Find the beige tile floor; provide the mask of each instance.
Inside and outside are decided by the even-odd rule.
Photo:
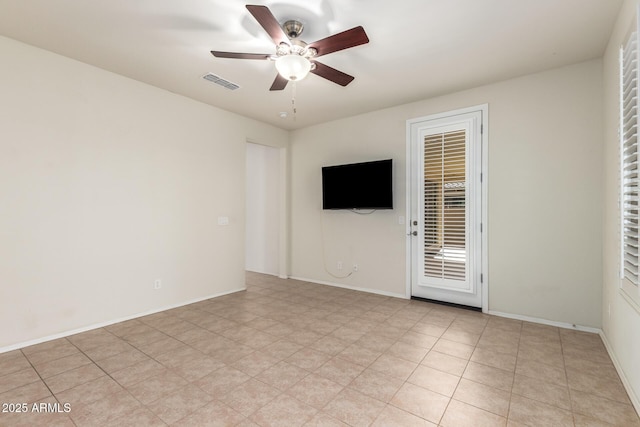
[[[640,422],[598,335],[484,315],[476,312],[247,273],[247,292],[240,292],[10,352],[0,355],[0,403],[27,403],[27,413],[0,413],[1,426],[302,426],[609,426],[640,426]],[[47,403],[61,412],[33,412],[33,404]]]

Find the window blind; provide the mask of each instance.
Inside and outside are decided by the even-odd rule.
[[[467,269],[466,254],[467,247],[466,210],[466,130],[457,130],[449,132],[427,135],[424,140],[424,206],[425,210],[424,233],[424,272],[425,276],[454,280],[466,280]]]
[[[620,59],[620,136],[621,158],[621,231],[622,235],[621,242],[622,247],[621,276],[638,287],[638,273],[639,258],[638,254],[639,240],[638,225],[639,209],[638,135],[638,32],[634,31],[621,48]]]

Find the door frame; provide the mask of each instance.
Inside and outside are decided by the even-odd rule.
[[[405,184],[406,216],[405,226],[406,242],[405,250],[406,268],[406,286],[405,295],[408,300],[412,295],[412,270],[413,266],[411,229],[412,211],[412,175],[414,164],[412,154],[412,148],[411,127],[417,123],[443,119],[479,111],[481,115],[480,154],[480,166],[481,170],[480,195],[481,204],[480,211],[482,230],[478,235],[480,239],[481,254],[478,263],[482,276],[481,289],[481,308],[483,313],[489,313],[489,307],[488,301],[489,289],[488,258],[488,185],[489,178],[488,173],[488,104],[482,104],[474,106],[438,113],[406,120],[406,177]]]

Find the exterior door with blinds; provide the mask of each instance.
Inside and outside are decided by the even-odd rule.
[[[411,240],[411,292],[412,296],[482,308],[482,185],[481,181],[482,165],[482,110],[435,118],[427,118],[409,123],[411,162],[411,183],[410,200],[411,210],[409,235]]]

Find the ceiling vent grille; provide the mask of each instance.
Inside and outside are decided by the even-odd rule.
[[[222,78],[212,73],[208,73],[203,76],[204,79],[219,85],[227,89],[231,90],[235,90],[239,88],[240,88],[240,86],[236,84]]]

